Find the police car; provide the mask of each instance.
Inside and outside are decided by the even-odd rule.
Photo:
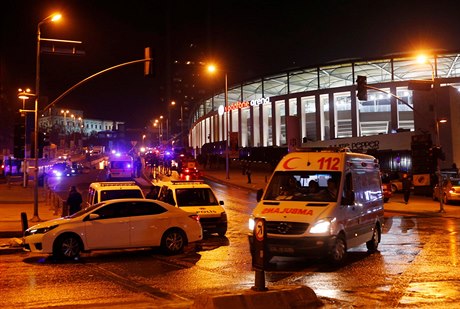
[[[104,201],[115,199],[134,198],[146,198],[141,188],[133,181],[120,181],[118,182],[95,182],[91,183],[88,190],[87,201],[87,207]]]
[[[216,233],[220,236],[225,236],[227,229],[227,215],[223,207],[224,203],[223,201],[219,201],[210,186],[201,181],[172,181],[168,182],[163,182],[159,192],[158,199],[174,206],[178,207],[187,212],[193,214],[198,214],[200,218],[200,222],[205,233],[208,234]]]

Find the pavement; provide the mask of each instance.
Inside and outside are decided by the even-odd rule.
[[[0,184],[0,255],[17,252],[22,250],[21,244],[22,240],[23,222],[30,226],[39,221],[45,221],[60,217],[62,210],[62,203],[51,193],[40,187],[38,194],[38,209],[34,209],[34,184],[31,180],[26,188],[22,187],[22,182],[18,181],[10,184]],[[304,286],[295,286],[283,287],[270,287],[270,291],[248,290],[237,293],[224,291],[220,293],[196,299],[192,308],[207,308],[211,309],[224,308],[269,308],[317,307],[319,302],[313,290]],[[236,164],[228,169],[228,174],[225,166],[199,167],[202,173],[203,178],[237,187],[256,191],[265,187],[271,175],[271,168],[263,164],[252,164],[250,182],[248,176],[242,173],[242,168]],[[385,204],[385,214],[395,213],[416,216],[460,218],[460,204],[454,205],[444,205],[444,211],[440,212],[440,202],[433,201],[431,197],[415,195],[411,195],[408,205],[404,203],[402,194],[397,193],[392,196],[389,202]],[[142,187],[150,186],[150,182],[142,178],[135,179]],[[296,304],[292,303],[295,298]]]

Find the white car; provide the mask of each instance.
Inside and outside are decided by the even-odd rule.
[[[121,249],[148,247],[161,247],[166,254],[176,254],[182,252],[185,246],[190,243],[200,241],[203,235],[202,229],[198,215],[192,215],[180,209],[159,201],[135,198],[110,200],[90,206],[70,216],[43,222],[31,227],[24,232],[23,242],[25,250],[40,253],[51,254],[58,258],[77,258],[81,252],[96,250]]]

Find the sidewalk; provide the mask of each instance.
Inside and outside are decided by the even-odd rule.
[[[20,239],[22,236],[22,226],[21,213],[25,213],[27,217],[29,227],[36,223],[34,216],[34,181],[29,181],[27,188],[22,187],[22,182],[14,182],[9,186],[6,184],[0,184],[0,253],[7,253],[13,251],[21,250],[20,243]],[[55,210],[51,203],[46,204],[45,191],[42,187],[39,187],[38,198],[38,217],[40,221],[45,221],[60,217],[60,213],[55,215]]]

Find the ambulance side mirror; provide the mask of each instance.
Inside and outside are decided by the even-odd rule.
[[[263,189],[259,189],[258,191],[257,189],[256,198],[257,202],[260,202],[261,198],[262,200],[263,193]]]

